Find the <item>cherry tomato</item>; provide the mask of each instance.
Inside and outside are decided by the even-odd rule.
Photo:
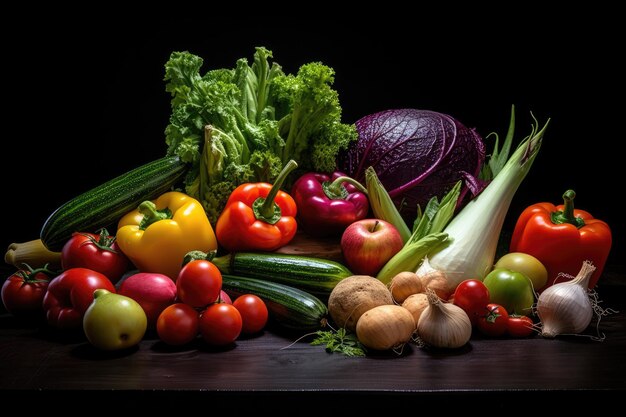
[[[534,332],[532,319],[526,316],[521,316],[511,315],[508,320],[507,327],[508,334],[513,337],[521,338],[530,336]]]
[[[469,279],[461,282],[457,287],[452,297],[454,304],[462,308],[467,314],[472,324],[476,325],[481,315],[484,315],[485,307],[490,301],[489,291],[482,281],[475,279]]]
[[[480,332],[488,336],[497,337],[504,335],[507,331],[509,316],[507,311],[501,305],[490,303],[485,306],[481,315],[477,322],[477,326]]]
[[[257,296],[252,294],[246,294],[237,298],[233,303],[234,307],[238,310],[242,317],[243,326],[242,331],[243,333],[252,334],[261,331],[266,325],[268,318],[268,310],[263,300]]]
[[[16,316],[23,316],[36,315],[43,312],[42,302],[48,287],[50,278],[53,272],[45,268],[35,269],[28,267],[28,269],[17,271],[8,278],[4,283],[1,290],[1,299],[7,311]]]
[[[234,342],[240,334],[242,329],[242,318],[240,313],[233,305],[224,303],[217,303],[211,305],[201,314],[199,324],[200,332],[204,339],[209,345],[218,346],[228,345]]]
[[[158,318],[156,326],[159,338],[164,342],[170,345],[183,345],[188,343],[195,339],[199,331],[199,315],[197,311],[189,305],[182,303],[177,303],[169,306],[162,311]]]
[[[219,296],[222,284],[222,276],[218,268],[212,263],[206,260],[195,260],[186,264],[179,273],[176,281],[177,293],[179,299],[183,302],[195,308],[201,308],[215,302]]]
[[[99,235],[88,233],[73,233],[71,238],[66,242],[61,252],[61,263],[64,270],[72,268],[86,268],[100,273],[104,275],[113,283],[117,283],[129,268],[130,263],[127,257],[121,250],[115,241],[115,237],[109,236],[107,229],[102,229]]]

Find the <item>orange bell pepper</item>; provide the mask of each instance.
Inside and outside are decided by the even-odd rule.
[[[532,205],[524,210],[517,221],[512,238],[510,248],[511,252],[520,252],[529,254],[535,257],[546,267],[548,274],[548,282],[543,288],[535,290],[540,291],[555,283],[564,281],[564,279],[557,279],[560,273],[576,276],[584,260],[591,260],[597,268],[589,282],[590,289],[595,286],[601,274],[611,248],[612,238],[609,226],[603,221],[595,218],[587,211],[574,209],[573,201],[576,193],[571,189],[563,193],[564,205],[557,206],[545,202]]]
[[[297,230],[297,224],[295,218],[297,211],[295,200],[288,194],[280,190],[281,185],[288,174],[297,167],[297,163],[291,159],[280,173],[273,185],[264,182],[243,184],[239,186],[231,193],[225,207],[216,224],[216,232],[218,243],[229,251],[255,250],[268,251],[273,251],[285,245],[291,241]]]

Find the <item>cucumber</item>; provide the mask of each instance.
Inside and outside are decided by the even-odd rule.
[[[244,294],[254,294],[261,298],[265,303],[272,318],[282,326],[294,330],[314,330],[326,326],[328,311],[326,305],[316,297],[306,292],[290,286],[258,279],[224,274],[222,278],[222,289],[231,296],[235,298]]]
[[[101,227],[105,227],[117,221],[124,215],[137,207],[143,201],[152,199],[169,190],[182,179],[187,171],[187,165],[176,156],[169,156],[150,162],[104,183],[66,202],[49,216],[42,228],[40,237],[45,246],[52,251],[60,251],[65,243],[74,232],[94,232]]]
[[[261,279],[284,284],[294,287],[322,296],[328,296],[334,287],[343,279],[354,274],[340,263],[329,260],[302,256],[271,253],[250,253],[242,252],[227,255],[212,259],[213,263],[219,268],[222,273]]]

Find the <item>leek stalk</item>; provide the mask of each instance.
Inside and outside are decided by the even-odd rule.
[[[519,186],[529,171],[539,151],[544,133],[549,123],[549,118],[541,130],[535,118],[532,128],[531,134],[523,140],[502,169],[482,192],[465,206],[452,220],[444,230],[451,242],[442,250],[429,257],[429,261],[432,267],[446,273],[451,287],[455,288],[463,280],[473,278],[483,279],[493,266],[497,245],[505,217],[511,202]]]
[[[441,250],[448,242],[446,233],[441,233],[452,217],[460,194],[461,182],[459,181],[440,201],[433,196],[426,206],[423,213],[418,205],[418,213],[413,232],[401,250],[389,260],[377,274],[377,278],[387,285],[397,273],[407,271],[415,271],[421,263],[423,258],[434,252]]]

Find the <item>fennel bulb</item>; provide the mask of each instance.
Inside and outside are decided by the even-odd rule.
[[[463,280],[472,278],[482,280],[492,268],[499,238],[505,217],[513,197],[519,186],[529,171],[540,148],[543,136],[549,121],[539,131],[536,119],[530,135],[523,140],[501,170],[484,190],[475,198],[468,203],[452,220],[444,230],[451,242],[447,247],[433,255],[429,260],[432,267],[447,274],[451,288],[455,288]],[[509,134],[513,133],[510,128]]]

